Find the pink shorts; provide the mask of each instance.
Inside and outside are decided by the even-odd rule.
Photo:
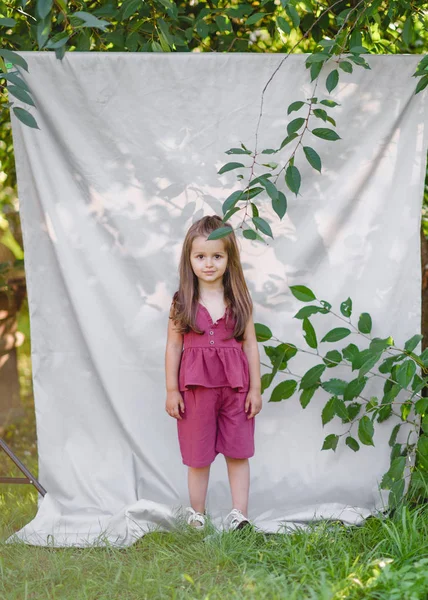
[[[248,391],[237,391],[230,387],[222,387],[208,388],[200,386],[195,386],[182,392],[185,408],[184,412],[180,411],[183,420],[177,419],[178,434],[181,453],[184,464],[191,467],[202,467],[210,465],[219,453],[232,458],[248,458],[254,455],[254,441],[255,417],[248,419],[244,409]]]

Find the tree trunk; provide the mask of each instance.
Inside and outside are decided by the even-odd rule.
[[[17,347],[21,345],[24,339],[23,333],[17,331],[17,315],[26,293],[25,277],[23,273],[18,273],[12,266],[7,278],[7,284],[11,293],[0,292],[0,428],[3,429],[8,425],[24,415],[24,411],[21,403],[17,359]],[[13,266],[15,258],[10,249],[0,243],[0,262],[8,262]]]

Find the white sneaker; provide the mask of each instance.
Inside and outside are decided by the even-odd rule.
[[[205,512],[201,513],[196,511],[191,507],[187,507],[186,510],[189,514],[187,518],[187,524],[197,529],[204,529],[206,522]]]
[[[252,527],[252,525],[248,519],[244,515],[240,510],[235,508],[231,510],[231,511],[226,517],[225,521],[226,525],[226,529],[229,531],[233,531],[241,529],[248,526]]]

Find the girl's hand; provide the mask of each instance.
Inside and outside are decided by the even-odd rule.
[[[251,407],[250,413],[247,416],[248,419],[253,417],[261,411],[262,407],[262,398],[261,394],[259,390],[254,390],[250,389],[247,395],[245,403],[245,412],[248,412],[249,407]]]
[[[181,393],[177,390],[178,391],[167,392],[166,408],[165,406],[166,411],[170,416],[180,420],[183,418],[180,414],[180,409],[184,413],[185,407],[184,402]]]

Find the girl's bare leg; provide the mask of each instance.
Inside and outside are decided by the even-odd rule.
[[[249,459],[238,459],[227,457],[225,457],[227,464],[229,481],[230,485],[233,507],[239,509],[247,518],[250,477]]]
[[[193,467],[188,467],[188,483],[190,502],[191,506],[195,511],[203,513],[205,509],[205,504],[209,479],[210,469],[211,464],[207,466],[199,468]]]

